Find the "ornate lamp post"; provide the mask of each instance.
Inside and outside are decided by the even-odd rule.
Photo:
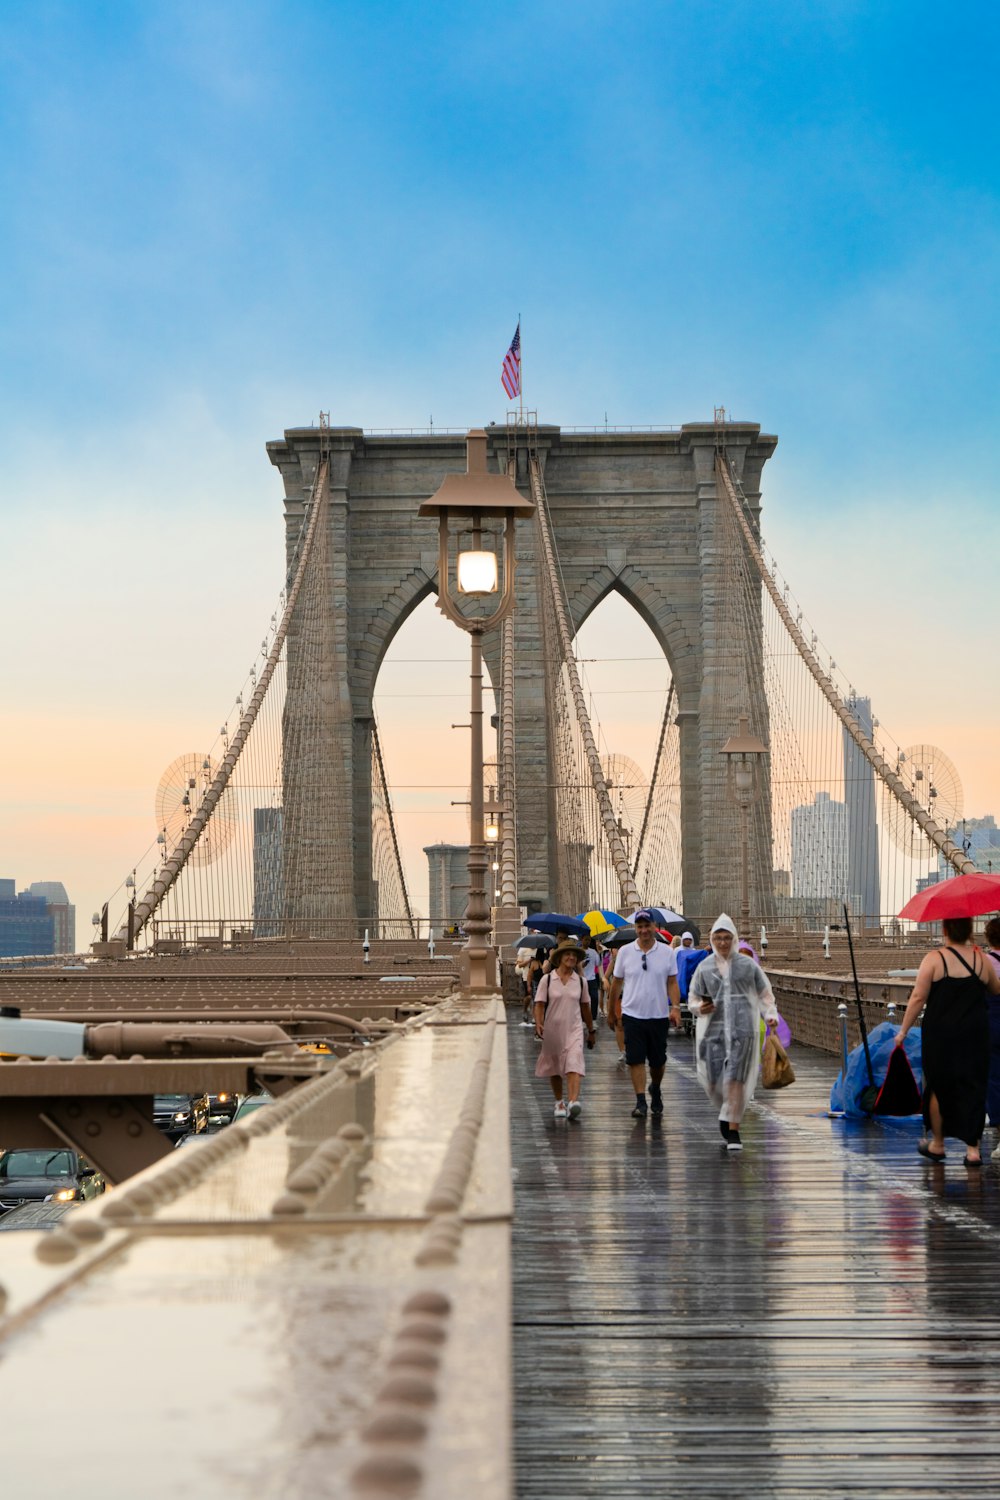
[[[516,518],[533,516],[534,504],[519,494],[511,478],[487,471],[487,436],[481,428],[467,434],[467,473],[448,475],[435,495],[421,504],[418,515],[439,519],[438,606],[445,615],[471,635],[471,830],[469,858],[470,895],[465,920],[467,939],[463,955],[463,982],[470,990],[491,991],[496,987],[496,952],[489,940],[491,927],[486,897],[487,854],[483,788],[484,770],[482,686],[482,634],[497,627],[510,613],[514,604],[514,538]],[[493,607],[487,613],[483,607],[493,596]]]
[[[758,764],[761,756],[767,754],[767,746],[749,733],[749,718],[740,715],[738,732],[727,741],[721,752],[727,759],[730,794],[740,810],[741,866],[741,902],[740,931],[744,937],[748,936],[750,919],[749,884],[749,817],[751,808],[759,797]]]

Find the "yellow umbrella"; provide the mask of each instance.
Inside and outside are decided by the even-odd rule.
[[[590,930],[592,936],[596,938],[613,930],[616,925],[624,925],[622,919],[618,919],[617,923],[609,921],[605,913],[598,908],[582,914],[581,920],[585,922]]]

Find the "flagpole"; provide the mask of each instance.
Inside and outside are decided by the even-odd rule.
[[[518,330],[520,359],[519,380],[519,420],[523,425],[523,342],[521,338],[521,315],[519,311],[518,320]]]

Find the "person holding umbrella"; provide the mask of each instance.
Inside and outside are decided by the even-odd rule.
[[[944,944],[923,957],[894,1045],[898,1048],[926,1005],[921,1031],[921,1056],[924,1079],[923,1114],[926,1133],[917,1150],[933,1163],[945,1161],[945,1136],[952,1136],[966,1143],[965,1166],[976,1170],[982,1166],[980,1143],[984,1128],[990,1065],[990,1029],[987,994],[1000,995],[1000,978],[990,962],[972,942],[972,916],[942,917]]]
[[[554,1113],[556,1119],[577,1119],[581,1113],[580,1088],[585,1071],[581,1018],[586,1029],[588,1048],[594,1047],[596,1036],[587,987],[579,970],[586,951],[570,939],[551,952],[549,971],[540,982],[535,997],[535,1027],[542,1044],[535,1071],[536,1077],[548,1077],[555,1100]],[[568,1103],[562,1096],[565,1078]]]

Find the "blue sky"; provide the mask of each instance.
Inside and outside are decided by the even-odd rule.
[[[719,402],[781,437],[765,478],[765,534],[822,635],[879,701],[900,738],[975,743],[976,811],[986,810],[997,709],[980,642],[996,628],[989,583],[1000,544],[995,456],[998,241],[995,7],[842,3],[405,5],[389,3],[8,3],[0,30],[0,346],[4,629],[22,644],[5,669],[19,755],[53,733],[108,768],[64,798],[116,807],[123,779],[145,789],[196,723],[213,725],[239,685],[281,580],[280,487],[262,445],[327,408],[333,421],[369,426],[462,425],[503,416],[498,363],[521,312],[527,398],[545,421],[643,423],[704,419]],[[56,843],[40,865],[28,826],[6,840],[11,875],[61,879]],[[59,758],[41,786],[7,780],[6,804],[61,806]]]

